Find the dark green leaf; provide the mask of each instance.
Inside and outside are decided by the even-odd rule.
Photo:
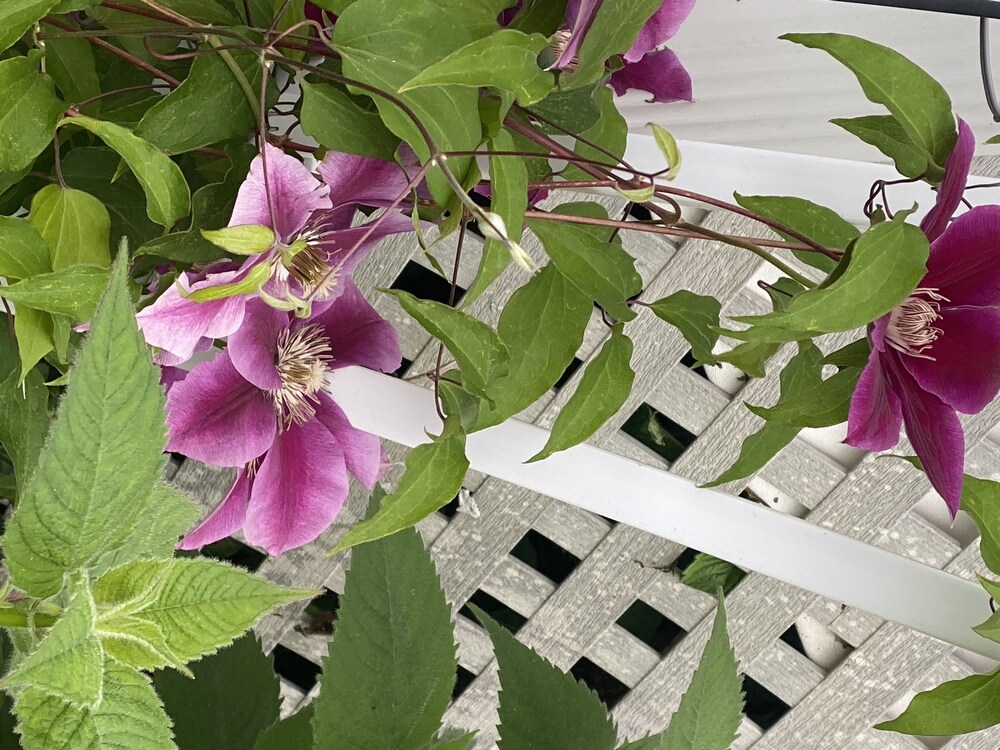
[[[630,365],[633,348],[632,342],[623,332],[623,324],[617,324],[597,355],[589,362],[575,391],[562,408],[553,425],[549,439],[543,449],[528,461],[532,462],[540,460],[585,441],[620,409],[629,395],[634,378],[634,373]]]
[[[717,331],[722,304],[714,297],[699,295],[687,290],[681,290],[650,304],[650,308],[658,317],[677,328],[691,346],[692,354],[696,360],[706,360],[712,358],[712,350],[718,339]]]
[[[80,38],[53,38],[45,41],[46,72],[50,75],[66,101],[73,103],[78,103],[101,94],[101,83],[97,73],[92,44],[88,40]],[[59,29],[43,23],[43,30],[56,33]],[[100,102],[93,102],[91,111],[99,111]]]
[[[149,255],[184,264],[192,264],[207,263],[227,257],[221,249],[204,239],[198,230],[171,233],[150,241],[137,248],[135,252],[135,256]]]
[[[563,672],[516,639],[511,633],[478,608],[473,607],[474,612],[491,637],[498,665],[501,689],[499,711],[500,750],[523,750],[527,748],[544,748],[548,750],[613,750],[616,744],[617,731],[598,696],[572,676]]]
[[[40,55],[32,55],[28,57],[15,57],[0,61],[0,101],[4,102],[0,116],[0,172],[16,172],[29,167],[37,156],[51,143],[60,114],[66,106],[56,97],[51,79],[38,71]],[[0,20],[0,34],[9,29]]]
[[[86,321],[92,317],[109,279],[109,270],[95,266],[79,265],[25,279],[10,286],[0,287],[0,296],[12,301],[17,305],[22,305],[46,312],[70,316],[76,321]]]
[[[914,735],[935,736],[948,736],[976,731],[1000,724],[1000,670],[987,675],[972,675],[963,679],[946,682],[928,691],[920,693],[914,697],[905,711],[896,719],[876,725],[877,729]]]
[[[400,142],[399,138],[387,129],[377,112],[364,109],[355,98],[342,89],[327,83],[310,83],[303,81],[302,86],[303,94],[301,118],[302,130],[327,149],[387,160],[391,160]]]
[[[0,441],[7,453],[14,468],[19,490],[23,491],[27,478],[34,469],[48,430],[49,417],[48,408],[48,391],[38,370],[32,369],[22,381],[17,361],[10,361],[11,367],[3,367],[6,375],[0,383]]]
[[[111,260],[109,245],[110,231],[110,215],[100,200],[85,192],[52,184],[45,187],[35,195],[32,201],[29,220],[48,245],[51,261],[51,269],[57,272],[77,265],[110,266]]]
[[[476,738],[476,733],[472,732],[466,733],[458,729],[446,729],[441,732],[440,736],[426,746],[424,750],[469,750]]]
[[[564,72],[560,77],[560,85],[568,89],[592,83],[604,75],[606,61],[612,56],[625,53],[632,46],[645,23],[662,5],[662,0],[604,0],[599,6],[578,53],[578,63],[571,72]]]
[[[893,161],[898,172],[905,177],[912,179],[922,178],[928,168],[928,155],[915,145],[899,121],[893,115],[874,115],[848,119],[839,117],[830,121],[876,148]]]
[[[314,745],[312,721],[315,705],[310,704],[288,718],[278,722],[261,734],[252,750],[312,750]]]
[[[56,5],[57,0],[4,0],[0,7],[0,53],[11,46],[38,21],[47,14],[52,7]]]
[[[745,576],[746,572],[729,562],[700,551],[694,559],[681,573],[680,580],[686,585],[709,594],[715,594],[721,589],[728,594]]]
[[[51,267],[48,247],[42,237],[26,218],[0,217],[0,276],[6,277],[9,282],[27,278],[50,271]]]
[[[549,37],[565,23],[567,0],[533,0],[535,1],[524,4],[510,24],[510,28],[516,28],[526,33],[541,33]]]
[[[546,98],[532,106],[531,110],[571,132],[582,133],[596,126],[601,116],[601,110],[596,101],[597,94],[607,88],[602,80],[591,85],[569,90],[557,90],[549,94]]]
[[[603,151],[593,147],[581,140],[577,141],[574,151],[579,157],[605,163],[614,166],[618,166],[618,160],[624,155],[628,131],[628,124],[618,109],[613,90],[609,87],[605,86],[598,89],[594,98],[594,102],[600,112],[600,116],[596,123],[580,134],[583,138],[602,147]],[[567,166],[562,175],[565,180],[592,180],[594,177],[571,163]],[[608,155],[605,151],[611,152],[616,158]]]
[[[832,352],[823,359],[822,364],[827,365],[834,365],[840,367],[864,367],[867,363],[871,353],[871,345],[869,339],[865,337]]]

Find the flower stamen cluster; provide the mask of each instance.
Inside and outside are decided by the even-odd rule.
[[[320,325],[306,325],[296,329],[286,328],[280,331],[277,343],[276,365],[282,384],[281,388],[270,391],[280,426],[285,430],[293,424],[302,424],[315,417],[317,400],[316,393],[325,385],[325,378],[333,358],[330,344]]]
[[[918,288],[892,311],[885,334],[886,341],[894,348],[910,356],[934,361],[935,357],[925,353],[943,333],[942,329],[932,324],[941,319],[941,303],[950,301],[935,289],[929,288]]]

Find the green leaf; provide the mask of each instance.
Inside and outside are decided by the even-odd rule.
[[[1000,574],[1000,484],[993,481],[965,475],[962,488],[961,508],[972,516],[981,534],[980,545],[980,552],[983,560],[992,572]]]
[[[623,325],[617,324],[597,355],[588,364],[575,391],[562,408],[554,423],[548,440],[542,450],[528,461],[538,461],[585,441],[620,409],[629,395],[634,378],[634,373],[630,365],[633,348],[632,342],[623,332]]]
[[[0,61],[0,99],[3,103],[3,109],[0,113],[0,172],[15,172],[28,168],[39,154],[51,143],[58,119],[65,106],[55,95],[52,80],[38,70],[39,55],[32,55],[28,57],[15,57]],[[0,20],[0,41],[10,33],[11,27]],[[10,3],[4,1],[0,17]],[[23,0],[13,0],[15,5]]]
[[[619,320],[629,321],[635,318],[635,313],[625,302],[641,292],[644,283],[635,269],[634,259],[617,243],[608,241],[608,229],[550,220],[532,219],[526,222],[542,243],[553,264],[586,294]],[[554,209],[554,213],[572,213],[580,209],[572,204],[564,204]]]
[[[41,374],[36,370],[32,369],[22,381],[16,361],[12,361],[6,375],[0,383],[0,441],[12,463],[19,487],[22,492],[29,475],[34,470],[49,427],[48,394]]]
[[[602,112],[596,100],[599,93],[606,89],[605,80],[600,80],[590,85],[566,90],[558,89],[549,94],[546,98],[531,107],[531,111],[535,112],[570,132],[583,133],[598,125]]]
[[[12,301],[17,305],[22,305],[46,312],[69,316],[77,321],[86,321],[92,317],[110,277],[108,269],[89,265],[74,265],[51,273],[41,274],[5,287],[0,287],[0,296]]]
[[[279,682],[273,668],[273,660],[263,654],[260,644],[252,635],[247,635],[225,649],[192,665],[193,681],[174,671],[157,672],[153,677],[153,684],[174,724],[174,733],[178,747],[184,750],[252,750],[258,737],[279,718]],[[289,750],[309,750],[310,745],[288,745]]]
[[[178,750],[172,739],[169,720],[147,676],[112,660],[106,660],[103,681],[103,694],[100,704],[94,709],[77,709],[56,697],[32,688],[18,694],[15,704],[23,750],[73,750],[115,748],[127,748],[131,750]]]
[[[434,442],[418,446],[410,451],[405,460],[406,469],[395,491],[383,499],[380,509],[374,516],[359,523],[330,551],[332,555],[355,546],[383,538],[411,527],[452,500],[458,493],[469,466],[465,451],[465,435],[449,418],[444,431]]]
[[[693,356],[697,360],[706,360],[712,358],[712,350],[718,340],[719,317],[721,313],[721,304],[715,297],[699,295],[687,290],[680,290],[650,304],[650,309],[661,319],[677,328],[691,346]]]
[[[277,722],[260,735],[252,750],[312,750],[314,746],[314,736],[312,722],[315,708],[314,704],[310,704],[288,718]]]
[[[825,365],[834,365],[840,367],[864,367],[867,363],[871,353],[871,344],[868,338],[864,337],[841,348],[827,355],[821,362]]]
[[[108,267],[112,264],[109,247],[110,231],[110,217],[107,210],[99,200],[85,192],[56,185],[48,185],[36,194],[32,201],[29,220],[48,245],[51,257],[51,270],[58,271],[79,264]]]
[[[165,435],[162,391],[159,376],[136,324],[126,285],[126,261],[123,254],[74,368],[73,374],[35,471],[28,482],[4,537],[4,548],[13,582],[32,596],[44,599],[61,589],[65,572],[85,568],[118,547],[145,515],[145,504],[138,501],[149,493],[162,470]]]
[[[269,227],[254,225],[239,225],[216,230],[201,230],[202,236],[217,246],[231,253],[238,255],[253,255],[265,252],[273,246],[276,240],[274,231]]]
[[[413,317],[432,335],[442,341],[462,369],[464,386],[471,392],[486,398],[491,397],[493,383],[508,372],[509,353],[496,332],[484,323],[469,315],[441,303],[420,299],[404,291],[389,289],[384,291],[396,297],[405,311]]]
[[[666,180],[671,180],[675,179],[680,170],[681,162],[681,156],[680,151],[675,139],[671,133],[660,125],[651,122],[646,124],[652,129],[655,141],[659,149],[664,157],[669,168],[664,176]]]
[[[603,76],[605,71],[605,63],[610,57],[627,52],[636,39],[646,22],[662,5],[662,0],[605,0],[599,6],[578,53],[578,65],[570,72],[564,72],[560,77],[560,87],[572,88],[591,83]]]
[[[734,193],[737,203],[746,209],[785,226],[811,239],[824,247],[843,250],[861,235],[856,228],[831,209],[801,198],[786,196],[746,196]],[[800,261],[825,272],[831,271],[836,265],[836,261],[820,253],[800,250],[792,252]],[[782,233],[783,237],[790,241],[797,241],[795,237]]]
[[[930,690],[917,694],[903,713],[895,719],[875,725],[877,729],[913,735],[934,736],[948,736],[976,731],[1000,724],[1000,670],[987,675],[972,675],[962,679],[946,682]]]
[[[94,595],[98,610],[98,628],[113,627],[122,618],[131,618],[157,626],[169,650],[182,661],[196,659],[230,643],[272,609],[283,604],[315,596],[315,591],[282,588],[243,570],[218,561],[202,558],[169,560],[136,560],[107,572],[94,584]]]
[[[521,750],[525,748],[544,748],[548,750],[612,750],[616,745],[617,731],[603,704],[595,693],[572,676],[562,671],[519,641],[506,629],[477,607],[470,605],[477,618],[489,633],[498,665],[500,685],[499,723],[500,739],[498,744],[499,750]]]
[[[85,38],[50,38],[45,41],[46,72],[50,75],[66,101],[74,103],[78,103],[102,94],[101,83],[97,73],[92,44]],[[60,31],[55,27],[43,23],[43,30],[50,33]],[[102,103],[94,102],[90,106],[96,112]]]
[[[315,750],[362,748],[366,750],[422,750],[438,731],[454,685],[457,662],[450,611],[433,564],[415,530],[409,529],[354,550],[338,615],[335,636],[323,666],[319,697],[315,700]]]
[[[477,88],[492,87],[513,92],[521,105],[530,105],[544,98],[554,86],[555,79],[552,73],[542,69],[538,64],[538,54],[549,45],[543,34],[528,34],[512,29],[501,29],[489,36],[466,45],[426,68],[400,87],[401,92],[428,86],[457,85]]]
[[[712,632],[688,689],[663,736],[662,750],[728,750],[737,737],[737,731],[742,718],[743,704],[742,682],[727,632],[724,602],[721,595]]]
[[[628,123],[618,109],[613,90],[606,85],[596,91],[593,102],[601,112],[597,122],[580,134],[584,140],[577,140],[574,151],[579,157],[617,166],[619,160],[625,153],[628,130]],[[565,180],[592,180],[593,176],[570,162],[562,173]],[[653,190],[651,185],[635,194],[630,195],[619,188],[618,192],[630,200],[640,202],[651,199],[651,195],[640,194],[644,191],[648,192]],[[600,149],[590,145],[586,141],[596,144]],[[615,156],[609,156],[608,151]]]
[[[56,5],[57,0],[5,0],[0,7],[0,53],[10,47],[37,22],[47,14],[52,7]]]
[[[400,142],[399,138],[386,128],[377,112],[363,108],[357,99],[340,88],[327,83],[310,83],[304,80],[301,85],[303,93],[301,119],[302,131],[314,139],[327,149],[391,161]]]
[[[31,653],[0,681],[0,689],[12,690],[29,688],[57,698],[78,708],[95,708],[101,701],[104,657],[99,640],[94,633],[94,603],[86,583],[78,582],[69,605],[35,650]]]
[[[189,74],[180,85],[147,111],[135,129],[135,134],[167,154],[183,153],[218,142],[246,136],[254,126],[257,117],[233,72],[219,54],[203,54],[195,59]],[[233,59],[254,91],[260,92],[260,57],[254,53],[230,50]]]
[[[0,276],[6,277],[8,281],[14,281],[45,273],[52,270],[50,263],[49,249],[45,241],[27,219],[0,216]]]
[[[898,172],[905,177],[915,179],[922,178],[928,168],[928,156],[921,148],[915,145],[898,119],[891,115],[875,115],[853,118],[837,118],[830,121],[877,149],[893,161]]]
[[[894,115],[913,143],[930,158],[931,179],[940,181],[944,166],[958,137],[950,98],[944,88],[921,68],[892,49],[854,36],[828,34],[787,34],[780,38],[808,47],[824,50],[851,70],[858,79],[867,98],[871,101],[883,105]]]
[[[729,593],[745,576],[746,572],[729,562],[700,551],[688,566],[681,572],[680,579],[685,585],[710,594],[716,594],[720,589],[725,593]]]
[[[490,170],[492,211],[500,216],[507,230],[509,239],[519,244],[523,234],[524,214],[528,204],[528,173],[524,158],[516,156],[490,156]],[[481,261],[475,279],[463,297],[462,306],[467,307],[485,291],[499,276],[509,263],[510,253],[501,241],[496,239],[487,239],[483,246]],[[517,146],[510,132],[503,128],[489,143],[490,151],[517,151]]]
[[[740,339],[778,342],[805,339],[824,333],[849,330],[865,325],[887,313],[908,296],[924,276],[929,249],[927,238],[917,226],[905,224],[898,214],[896,220],[876,225],[860,237],[838,267],[839,276],[827,286],[807,291],[795,297],[785,311],[777,311],[766,315],[735,318],[754,327],[747,330],[727,334]]]
[[[816,369],[810,383],[792,396],[782,398],[772,407],[747,406],[753,413],[769,421],[800,428],[821,428],[841,423],[847,420],[850,402],[857,385],[861,370],[853,367],[844,369],[824,381],[820,379],[821,355],[817,350],[815,355]]]
[[[429,745],[425,746],[425,750],[468,750],[472,745],[476,738],[476,732],[472,732],[466,733],[458,729],[445,729],[440,734],[438,738],[432,741]]]
[[[21,362],[21,380],[23,380],[37,363],[54,349],[55,344],[53,334],[53,319],[50,314],[25,306],[21,306],[14,317],[14,327],[18,342],[18,351]]]
[[[116,124],[83,116],[63,119],[59,125],[75,125],[89,131],[100,138],[123,158],[142,186],[147,198],[147,213],[154,222],[169,229],[181,218],[187,215],[190,209],[190,192],[180,167],[161,151],[147,141],[137,136],[129,130]]]
[[[518,29],[527,33],[540,33],[550,36],[558,30],[565,22],[567,0],[548,0],[543,2],[539,1],[523,4],[515,17],[510,23],[510,27]]]

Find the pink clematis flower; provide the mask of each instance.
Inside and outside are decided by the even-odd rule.
[[[174,383],[168,392],[168,448],[206,463],[239,469],[235,483],[223,502],[179,544],[182,549],[195,549],[243,529],[247,541],[275,555],[310,542],[326,529],[338,514],[348,493],[348,470],[368,489],[379,480],[384,464],[379,438],[353,428],[345,415],[322,389],[329,371],[356,364],[385,372],[397,370],[403,356],[395,333],[348,280],[336,300],[317,304],[311,318],[300,318],[256,300],[247,301],[244,326],[230,336],[228,350],[195,367],[184,379]]]
[[[196,275],[186,274],[154,303],[136,316],[148,343],[163,350],[160,364],[174,364],[185,361],[208,340],[229,336],[241,327],[247,302],[260,296],[279,308],[292,309],[304,306],[307,297],[323,300],[337,297],[345,280],[376,242],[391,234],[412,231],[412,221],[399,211],[390,211],[373,230],[369,225],[351,226],[358,207],[386,205],[406,186],[405,173],[392,162],[329,153],[320,168],[321,180],[296,159],[268,143],[266,150],[267,189],[264,178],[265,165],[259,155],[253,162],[247,178],[239,191],[229,226],[260,225],[273,229],[277,240],[270,250],[247,258],[240,266],[228,261]],[[245,290],[236,286],[263,268],[267,270],[262,283]],[[187,297],[192,292],[219,289],[220,299],[197,301]]]
[[[964,435],[956,412],[974,414],[985,408],[1000,390],[1000,206],[979,206],[951,221],[963,193],[975,144],[970,128],[960,120],[958,142],[949,159],[937,203],[920,224],[932,243],[925,277],[909,297],[870,327],[871,356],[861,375],[850,406],[847,443],[868,450],[885,450],[896,444],[902,424],[933,486],[943,496],[953,517],[959,508],[964,468]]]

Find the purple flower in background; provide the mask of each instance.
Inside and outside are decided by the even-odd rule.
[[[240,469],[234,485],[220,505],[180,543],[182,549],[194,549],[227,536],[242,527],[247,541],[275,555],[310,542],[331,524],[347,498],[349,470],[365,487],[372,488],[383,470],[383,456],[378,438],[354,428],[323,388],[329,371],[354,364],[392,373],[403,359],[395,332],[348,280],[336,300],[316,304],[312,317],[302,319],[253,299],[246,303],[244,324],[230,338],[227,350],[199,365],[170,388],[167,404],[169,433],[167,449],[210,464]]]
[[[987,406],[1000,390],[1000,206],[978,206],[951,222],[964,188],[975,143],[970,128],[960,120],[958,142],[948,162],[937,203],[920,224],[932,243],[925,277],[909,297],[871,326],[872,353],[861,375],[850,406],[847,443],[868,450],[885,450],[896,444],[902,424],[933,486],[944,498],[953,517],[959,508],[964,470],[964,435],[956,413],[977,413]]]

